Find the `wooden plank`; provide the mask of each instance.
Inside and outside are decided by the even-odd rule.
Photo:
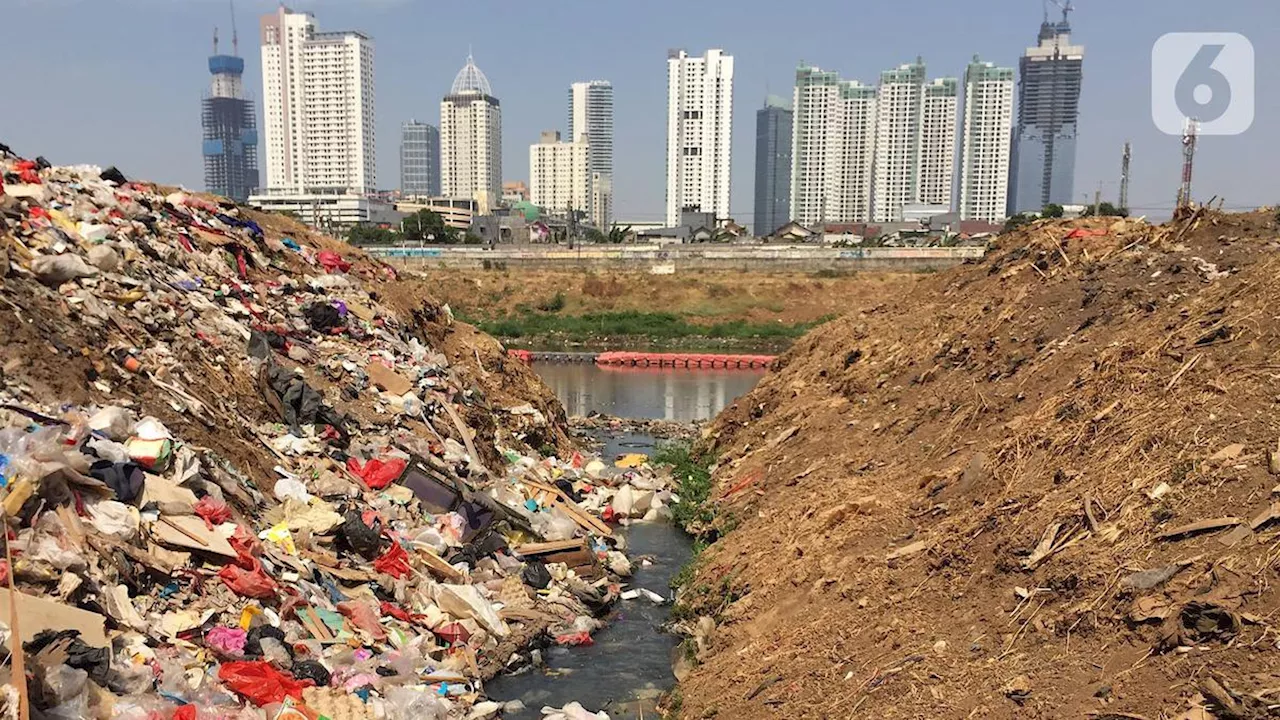
[[[208,552],[235,559],[238,555],[227,540],[215,532],[208,530],[203,519],[196,516],[178,516],[176,517],[162,517],[160,522],[151,524],[150,532],[157,542],[168,545]]]
[[[513,549],[519,556],[534,556],[575,549],[586,549],[586,543],[583,538],[539,543],[526,543]]]
[[[1163,533],[1159,537],[1167,540],[1200,533],[1219,530],[1235,526],[1241,524],[1241,519],[1236,517],[1223,517],[1204,520],[1176,527]]]
[[[454,568],[445,560],[437,555],[431,550],[423,548],[418,550],[417,555],[423,562],[431,573],[443,579],[456,582],[461,582],[465,576],[460,572]]]
[[[23,643],[28,642],[44,629],[60,630],[77,629],[85,643],[92,647],[104,647],[108,645],[104,629],[104,616],[52,600],[16,592],[11,589],[9,593],[0,595],[0,614],[7,618],[15,614],[22,619],[21,629],[15,626],[13,634],[18,636]]]
[[[557,488],[553,486],[549,486],[534,480],[525,479],[519,481],[530,487],[550,493],[557,499],[556,505],[562,509],[584,529],[606,536],[612,536],[612,531],[607,524],[585,511]]]

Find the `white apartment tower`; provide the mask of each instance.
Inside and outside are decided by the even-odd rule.
[[[590,147],[589,170],[593,178],[590,207],[587,211],[592,222],[602,230],[607,230],[612,216],[612,200],[611,195],[613,167],[613,88],[610,82],[598,80],[587,82],[576,82],[571,85],[569,93],[569,111],[568,138],[572,141],[578,141],[584,134]]]
[[[318,32],[311,14],[294,12],[282,6],[274,13],[260,17],[263,88],[264,139],[267,162],[267,181],[265,191],[267,195],[330,194],[366,194],[376,189],[374,114],[373,46],[370,38],[358,32]]]
[[[502,194],[501,112],[499,102],[493,95],[488,81],[469,55],[466,64],[456,77],[449,94],[441,101],[440,141],[441,161],[441,187],[443,196],[476,200],[480,214],[487,214],[495,207]]]
[[[691,57],[683,50],[671,50],[668,55],[668,109],[666,177],[666,224],[672,227],[678,225],[683,211],[715,213],[717,219],[729,216],[733,82],[733,57],[718,49],[710,49],[701,57]]]
[[[958,81],[954,78],[935,79],[923,87],[923,112],[920,136],[920,159],[919,182],[914,203],[927,205],[951,207],[953,199],[955,167],[957,104]]]
[[[559,132],[547,131],[542,133],[540,142],[530,146],[530,202],[549,213],[559,215],[574,211],[589,212],[592,200],[592,174],[590,170],[591,148],[585,132],[575,141],[563,142]]]
[[[961,166],[959,208],[961,220],[980,220],[992,223],[1001,223],[1007,218],[1012,130],[1013,124],[1014,69],[998,67],[975,56],[965,75],[965,96],[961,145]]]
[[[923,59],[882,73],[878,92],[876,130],[874,197],[872,218],[874,222],[898,222],[903,219],[903,206],[921,203],[950,206],[953,192],[957,81],[951,77],[926,83]]]
[[[870,219],[875,141],[876,89],[857,82],[841,80],[836,73],[802,65],[797,69],[793,100],[794,116],[792,133],[791,218],[803,224],[866,222]]]

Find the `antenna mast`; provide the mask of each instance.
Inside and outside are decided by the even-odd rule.
[[[238,56],[238,38],[235,17],[234,0],[229,0],[232,26],[232,38],[233,56]]]
[[[1124,210],[1128,208],[1128,197],[1130,174],[1131,152],[1131,143],[1126,141],[1123,148],[1121,175],[1120,182],[1119,209]]]
[[[216,25],[213,30],[213,50],[212,54],[216,56],[218,53],[218,30]]]
[[[1183,161],[1182,182],[1179,189],[1177,206],[1181,208],[1189,205],[1193,202],[1191,198],[1194,158],[1196,151],[1199,121],[1190,117],[1186,122],[1182,138],[1183,152]]]

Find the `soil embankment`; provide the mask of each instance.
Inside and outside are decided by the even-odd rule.
[[[485,331],[519,345],[615,347],[759,347],[784,348],[811,328],[847,311],[851,307],[906,291],[923,275],[879,273],[741,273],[698,271],[656,276],[645,272],[594,272],[542,270],[434,270],[422,271],[436,297],[449,304],[458,316],[474,321]]]
[[[1003,238],[983,262],[922,278],[909,293],[886,293],[808,335],[777,362],[776,371],[721,415],[709,431],[719,457],[712,496],[725,535],[704,553],[684,599],[719,623],[682,688],[682,717],[698,718],[1239,717],[1262,717],[1276,701],[1277,538],[1277,438],[1280,434],[1280,259],[1275,215],[1207,212],[1154,227],[1133,220],[1038,224]]]

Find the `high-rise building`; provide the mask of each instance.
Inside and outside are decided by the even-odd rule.
[[[403,196],[414,197],[438,197],[441,191],[440,168],[440,136],[438,128],[432,125],[411,120],[402,125],[400,149],[400,191]]]
[[[950,206],[952,202],[958,81],[952,77],[926,82],[926,66],[921,58],[914,62],[882,73],[877,94],[875,137],[873,222],[898,222],[903,220],[903,207],[909,205]]]
[[[214,54],[208,58],[208,67],[212,77],[211,87],[202,100],[203,153],[206,190],[243,203],[259,186],[256,119],[253,102],[245,96],[243,85],[244,60],[238,56],[238,40],[233,29],[233,51],[231,55],[218,55],[216,30],[214,37]]]
[[[1083,71],[1084,47],[1071,44],[1070,29],[1065,13],[1061,23],[1052,23],[1046,18],[1040,29],[1037,46],[1027,49],[1020,61],[1018,95],[1018,122],[1013,145],[1010,213],[1040,211],[1046,204],[1068,204],[1073,202],[1078,113]]]
[[[267,195],[317,193],[368,194],[376,189],[374,109],[373,46],[370,37],[357,32],[318,32],[311,14],[294,12],[282,6],[275,12],[260,18],[263,83],[264,132],[267,162]]]
[[[790,221],[790,191],[792,148],[793,112],[782,99],[769,96],[756,116],[756,137],[754,223],[753,231],[758,236],[767,235]]]
[[[540,142],[530,146],[530,201],[548,213],[566,215],[571,211],[588,212],[591,202],[590,146],[585,133],[573,141],[562,141],[558,131],[547,131],[542,133]]]
[[[829,222],[866,222],[870,219],[873,177],[873,162],[876,144],[875,127],[878,89],[853,81],[842,80],[837,73],[802,64],[797,70],[793,99],[794,119],[790,192],[790,218],[807,225]]]
[[[952,206],[953,200],[955,165],[958,82],[955,78],[935,79],[924,86],[923,109],[920,140],[920,168],[915,203],[933,206]]]
[[[589,171],[601,187],[593,187],[591,193],[591,206],[588,212],[590,218],[601,230],[606,230],[611,220],[612,212],[611,182],[613,170],[613,88],[610,82],[597,80],[589,82],[576,82],[571,85],[569,93],[569,111],[568,138],[575,141],[585,134],[590,150]]]
[[[1010,158],[1010,139],[1013,115],[1014,69],[997,67],[976,57],[966,70],[960,171],[959,208],[961,220],[981,220],[993,223],[1003,222],[1007,216]]]
[[[666,187],[666,223],[673,227],[677,225],[683,212],[713,213],[718,218],[727,218],[729,214],[732,123],[733,57],[718,49],[710,49],[701,57],[691,57],[683,50],[671,50],[668,55],[668,101]]]
[[[907,64],[881,74],[877,100],[876,139],[874,162],[874,204],[873,219],[877,222],[900,222],[902,206],[914,202],[919,168],[920,133],[923,104],[923,88],[926,72],[924,62],[918,59],[915,64]]]
[[[468,56],[466,64],[457,74],[449,94],[441,101],[441,190],[445,197],[475,199],[479,204],[479,213],[485,215],[495,208],[502,193],[501,109],[498,99],[494,97],[488,80],[475,64],[472,57]]]

